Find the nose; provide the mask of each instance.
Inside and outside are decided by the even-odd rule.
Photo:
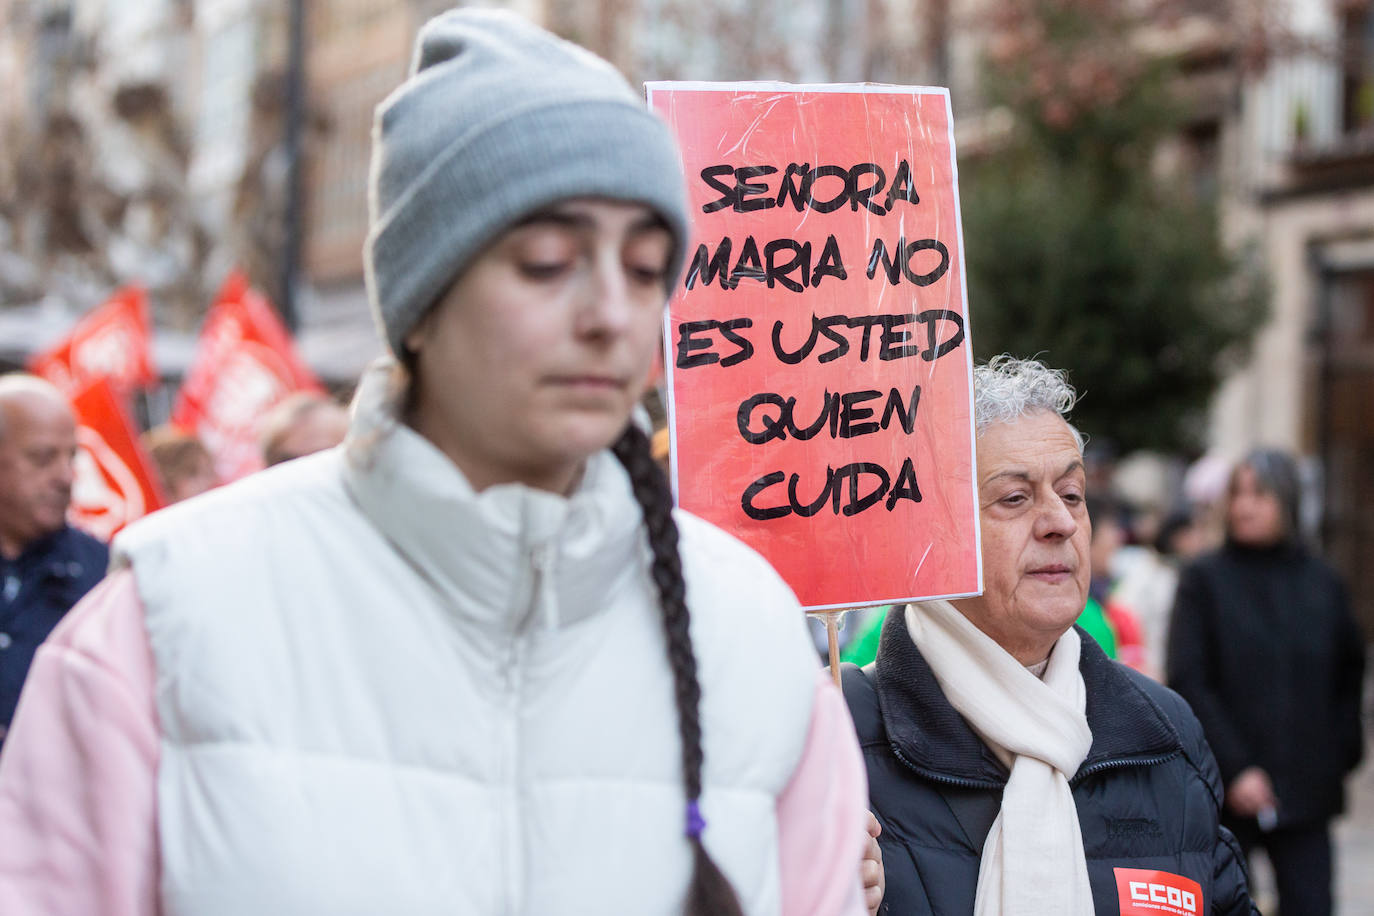
[[[75,478],[75,451],[59,455],[54,464],[53,475],[54,482],[69,494]]]
[[[597,254],[588,273],[587,281],[580,292],[582,299],[577,314],[578,330],[583,336],[608,338],[617,336],[627,330],[633,312],[630,291],[631,280],[617,250],[606,250]]]
[[[1070,538],[1075,534],[1079,523],[1070,507],[1063,498],[1056,494],[1051,494],[1046,500],[1036,519],[1036,536],[1043,539],[1057,540]]]

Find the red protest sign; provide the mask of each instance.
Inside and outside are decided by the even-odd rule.
[[[69,515],[73,524],[106,541],[127,524],[161,507],[163,500],[156,477],[138,440],[137,434],[108,379],[96,378],[86,385],[71,401],[77,420],[77,450]]]
[[[48,379],[72,397],[96,379],[108,379],[117,391],[127,391],[135,387],[154,384],[157,380],[150,352],[151,333],[146,296],[140,287],[129,287],[119,291],[108,300],[82,317],[66,337],[50,349],[31,357],[29,371]]]
[[[947,90],[857,85],[649,83],[649,102],[673,127],[683,151],[693,221],[687,270],[670,302],[666,341],[675,483],[681,505],[758,548],[812,610],[980,592],[971,397],[972,365],[950,108]]]
[[[202,328],[194,363],[181,389],[172,416],[172,423],[197,435],[214,457],[216,470],[222,480],[231,481],[262,467],[257,438],[257,424],[262,414],[287,395],[300,390],[323,390],[317,379],[297,353],[289,334],[264,296],[251,288],[242,274],[235,272],[227,279]]]

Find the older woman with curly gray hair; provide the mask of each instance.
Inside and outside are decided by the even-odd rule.
[[[844,670],[844,691],[864,747],[873,810],[879,822],[887,890],[879,912],[1048,916],[1103,914],[1249,914],[1253,911],[1236,842],[1219,822],[1221,788],[1214,759],[1187,704],[1171,691],[1109,659],[1073,625],[1089,595],[1089,527],[1082,437],[1066,419],[1076,395],[1062,374],[1035,361],[999,356],[974,371],[977,472],[984,593],[974,598],[913,604],[888,615],[874,664]]]

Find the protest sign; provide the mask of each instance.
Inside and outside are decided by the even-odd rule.
[[[675,486],[681,505],[750,543],[775,566],[810,610],[979,593],[981,589],[973,453],[971,355],[950,105],[947,90],[867,85],[656,83],[647,84],[650,106],[667,119],[682,147],[693,223],[685,273],[671,298],[665,334]]]
[[[146,296],[140,287],[127,287],[114,294],[111,298],[82,317],[67,336],[51,348],[32,357],[28,365],[29,371],[48,379],[72,398],[96,379],[108,379],[116,392],[128,392],[136,387],[155,384],[157,380],[150,352],[151,333]]]
[[[127,524],[161,507],[163,500],[157,478],[139,441],[136,430],[124,409],[110,379],[96,376],[71,398],[77,422],[77,449],[69,515],[72,523],[106,542]]]
[[[250,287],[243,275],[236,272],[227,279],[202,328],[194,363],[182,387],[171,418],[174,425],[197,434],[213,457],[217,474],[226,483],[262,467],[257,438],[257,425],[263,414],[287,395],[300,390],[323,391],[317,379],[297,353],[290,336],[265,297]]]

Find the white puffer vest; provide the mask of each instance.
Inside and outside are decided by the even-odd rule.
[[[366,379],[346,447],[282,466],[150,517],[118,537],[115,554],[134,568],[157,669],[157,706],[163,734],[158,792],[163,911],[167,916],[240,914],[666,914],[679,912],[689,873],[677,716],[646,540],[625,472],[608,452],[593,457],[577,493],[566,499],[512,484],[475,494],[449,460],[419,435],[387,421],[376,376]],[[705,843],[752,915],[776,913],[780,906],[775,803],[798,763],[810,719],[816,665],[794,597],[761,557],[707,523],[678,512],[692,633],[703,696]]]

